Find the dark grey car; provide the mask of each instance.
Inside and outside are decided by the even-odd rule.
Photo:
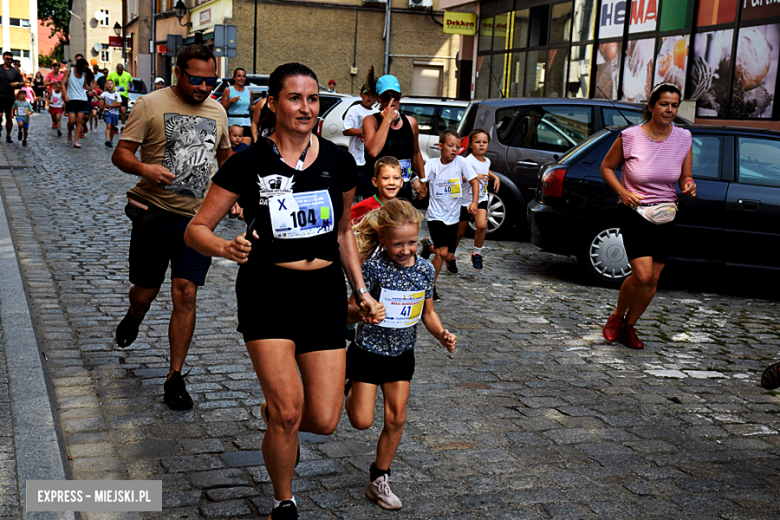
[[[570,149],[605,126],[638,124],[643,106],[635,104],[611,102],[607,100],[556,98],[506,98],[472,102],[462,120],[458,131],[465,138],[473,128],[486,128],[490,133],[490,143],[486,156],[491,162],[491,170],[501,179],[501,186],[498,194],[490,193],[488,204],[488,235],[507,231],[517,224],[523,229],[527,228],[526,208],[529,201],[533,200],[540,168],[546,163],[556,161]],[[690,122],[678,116],[674,123],[685,124]]]

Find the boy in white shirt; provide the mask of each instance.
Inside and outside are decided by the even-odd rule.
[[[364,189],[358,189],[358,194],[364,197],[370,197],[374,186],[370,186],[374,173],[370,171],[367,179],[363,170],[366,163],[364,153],[365,144],[363,135],[362,122],[365,117],[377,111],[373,107],[375,99],[368,84],[365,84],[360,88],[361,102],[349,108],[344,119],[344,126],[343,135],[350,137],[348,151],[354,158],[358,167],[358,173],[364,186],[359,187]]]
[[[438,146],[441,151],[441,157],[430,160],[425,166],[425,178],[420,181],[429,183],[430,199],[426,217],[431,239],[426,238],[421,242],[423,258],[428,259],[432,253],[436,253],[431,263],[435,266],[435,283],[444,261],[452,261],[457,242],[457,235],[462,195],[461,182],[468,183],[472,189],[472,200],[467,209],[472,215],[477,210],[479,194],[479,186],[477,175],[468,162],[458,155],[461,139],[458,133],[452,130],[446,130],[440,134]],[[433,301],[441,301],[434,285]]]
[[[106,136],[105,147],[113,147],[113,139],[118,129],[119,115],[122,99],[120,93],[114,90],[115,85],[112,80],[105,81],[105,89],[101,96],[104,104],[104,120],[106,124]]]

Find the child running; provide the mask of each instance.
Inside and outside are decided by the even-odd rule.
[[[244,149],[249,147],[249,145],[241,142],[243,138],[243,127],[239,125],[231,125],[229,128],[229,136],[233,153],[236,153]]]
[[[110,148],[113,147],[113,139],[118,130],[119,117],[119,113],[122,102],[121,94],[115,91],[114,81],[108,80],[104,84],[105,90],[101,95],[104,105],[104,120],[106,124],[106,136],[105,146]]]
[[[372,181],[373,186],[377,189],[378,193],[352,206],[351,211],[351,220],[353,225],[357,224],[371,211],[379,208],[389,201],[396,198],[403,184],[403,180],[400,162],[394,157],[386,156],[377,160],[374,166]]]
[[[62,137],[61,126],[61,118],[64,110],[63,101],[62,82],[58,81],[54,86],[52,90],[49,94],[49,113],[52,119],[52,128],[57,130],[57,136]]]
[[[91,95],[89,96],[90,102],[89,127],[89,130],[92,131],[99,129],[99,120],[100,104],[102,92],[99,88],[96,88],[91,91]]]
[[[457,155],[460,145],[460,135],[452,130],[446,130],[440,134],[438,146],[441,151],[441,157],[430,160],[425,166],[426,177],[420,181],[429,182],[429,191],[431,195],[427,212],[428,227],[431,237],[421,241],[422,250],[421,255],[427,260],[434,252],[435,282],[437,279],[443,263],[452,262],[450,273],[457,274],[457,268],[453,261],[456,247],[462,195],[461,183],[470,183],[472,198],[467,207],[467,213],[475,214],[478,205],[479,185],[475,171],[464,158]],[[439,294],[434,286],[433,297],[435,302],[441,301]]]
[[[389,200],[380,208],[371,212],[356,226],[359,256],[366,261],[362,265],[365,284],[371,295],[385,305],[386,318],[377,325],[364,323],[353,296],[349,303],[349,320],[353,323],[360,322],[356,339],[347,350],[346,410],[352,426],[363,431],[373,424],[377,387],[382,386],[384,405],[384,425],[378,442],[375,462],[370,465],[366,495],[385,509],[400,509],[403,503],[390,489],[388,483],[391,465],[401,440],[412,378],[415,366],[414,351],[418,323],[421,319],[428,330],[450,353],[455,350],[457,338],[443,327],[435,311],[432,297],[434,281],[434,270],[430,263],[418,257],[416,253],[420,221],[422,217],[410,203],[404,200]]]
[[[27,93],[23,90],[18,90],[16,98],[17,98],[13,105],[12,109],[18,125],[18,134],[17,139],[22,141],[22,146],[27,146],[28,131],[29,125],[29,119],[30,115],[33,111],[33,106],[27,99]]]
[[[498,193],[500,186],[500,178],[490,171],[491,161],[484,156],[488,148],[490,136],[485,128],[478,128],[470,131],[465,159],[472,167],[477,174],[480,188],[477,210],[473,216],[476,227],[474,239],[474,246],[471,256],[472,268],[477,271],[483,270],[483,263],[482,250],[487,230],[488,189],[489,181],[493,180],[495,193]],[[462,201],[456,248],[465,234],[468,224],[472,217],[467,208],[471,195],[471,186],[467,183],[462,183],[463,195]],[[446,265],[449,272],[453,266],[457,271],[454,257],[452,262]]]

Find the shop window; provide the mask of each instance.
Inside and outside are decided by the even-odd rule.
[[[575,0],[574,5],[574,25],[572,37],[572,41],[576,42],[593,40],[595,36],[595,20],[597,0]]]
[[[511,45],[509,25],[509,22],[511,18],[511,14],[507,13],[494,16],[493,35],[493,43],[492,47],[494,51],[504,50],[508,50]]]
[[[686,99],[697,100],[696,116],[726,118],[728,114],[728,104],[731,86],[730,82],[732,63],[731,59],[734,30],[729,28],[724,30],[699,33],[695,35],[693,46],[693,59],[691,63],[691,69],[688,79],[688,90]]]
[[[551,97],[565,97],[564,89],[566,82],[566,74],[568,66],[568,48],[559,48],[557,49],[549,49],[547,52],[547,61],[548,67],[546,77],[546,96]]]
[[[544,90],[546,70],[547,51],[541,50],[539,51],[532,51],[528,52],[528,57],[526,67],[526,79],[525,96],[530,97],[540,97],[544,96]]]
[[[733,23],[735,20],[738,0],[721,0],[717,2],[700,0],[698,3],[698,11],[696,24],[698,27],[729,23]]]
[[[494,18],[492,17],[481,19],[480,28],[478,50],[481,51],[488,51],[492,49],[493,32]]]
[[[511,74],[512,76],[510,80],[508,97],[522,97],[523,93],[525,74],[525,68],[526,52],[517,52],[512,54],[511,61]]]
[[[515,17],[513,31],[513,48],[525,48],[528,43],[528,38],[530,22],[530,9],[523,9],[515,12]]]
[[[694,0],[663,0],[661,7],[661,16],[659,26],[661,31],[665,31],[689,29],[692,23]]]
[[[485,99],[489,97],[490,77],[490,69],[492,56],[478,56],[477,59],[476,68],[477,76],[475,82],[475,99]]]
[[[656,30],[657,20],[657,0],[632,0],[631,5],[629,28],[629,34],[638,33]]]
[[[505,54],[497,54],[493,56],[491,64],[490,98],[494,98],[507,97],[505,83],[506,85]]]
[[[778,61],[780,57],[780,25],[765,25],[740,29],[737,46],[734,80],[731,97],[730,116],[736,118],[772,118],[778,68]]]
[[[694,177],[698,178],[718,180],[720,176],[721,152],[721,147],[722,138],[715,136],[692,136],[692,172]]]
[[[623,71],[622,100],[630,102],[642,102],[648,100],[652,86],[655,39],[644,39],[627,42]]]
[[[739,137],[739,182],[745,184],[776,187],[780,187],[780,142],[766,139],[744,138]]]
[[[572,19],[572,2],[564,2],[566,3],[557,4],[552,6],[552,18],[550,38],[550,43],[554,43],[568,41],[570,40],[570,35]]]
[[[606,43],[601,43],[598,47],[596,66],[596,88],[594,93],[594,97],[616,100],[618,96],[619,77],[620,69],[620,59],[622,51],[622,42],[608,42]]]
[[[567,84],[567,97],[585,98],[589,97],[592,67],[591,67],[593,47],[591,44],[586,46],[575,46],[571,49],[569,70]]]
[[[534,47],[547,45],[548,41],[549,9],[550,5],[543,5],[541,6],[537,6],[530,9],[529,43],[528,44],[529,47]]]
[[[689,35],[680,35],[676,36],[664,37],[659,39],[659,51],[656,57],[655,73],[653,84],[656,85],[663,82],[674,84],[684,93],[687,74],[687,68],[689,48]]]

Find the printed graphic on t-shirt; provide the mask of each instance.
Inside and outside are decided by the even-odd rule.
[[[294,184],[294,176],[288,177],[280,175],[274,175],[262,176],[258,174],[257,184],[259,188],[259,205],[264,206],[268,205],[268,197],[276,195],[292,193],[292,189]]]
[[[197,116],[174,114],[164,114],[166,142],[162,165],[171,171],[176,177],[172,184],[164,187],[168,190],[182,196],[204,198],[209,181],[217,135],[217,124],[215,120]]]

